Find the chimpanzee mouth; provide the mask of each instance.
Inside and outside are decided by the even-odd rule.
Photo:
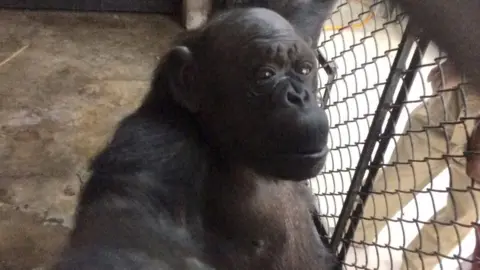
[[[278,156],[288,156],[293,158],[297,157],[298,158],[303,158],[301,157],[308,158],[318,158],[318,159],[326,157],[326,156],[329,152],[329,149],[326,145],[324,148],[319,151],[308,151],[300,152],[284,153]]]
[[[284,152],[280,154],[271,155],[255,160],[259,163],[256,163],[257,167],[267,174],[280,178],[296,181],[300,181],[314,177],[322,170],[326,162],[329,151],[329,148],[325,146],[322,150],[318,151],[293,152],[287,153]]]
[[[261,160],[265,162],[278,162],[279,160],[283,160],[286,162],[293,162],[293,161],[302,163],[306,162],[305,166],[309,163],[315,163],[319,162],[323,163],[325,161],[330,149],[326,146],[321,149],[322,150],[316,151],[295,151],[271,153],[269,154],[263,153],[259,154],[257,151],[254,156],[250,155],[250,157],[255,157],[254,160]]]

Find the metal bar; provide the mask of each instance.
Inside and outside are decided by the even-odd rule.
[[[351,216],[351,220],[347,232],[343,238],[345,240],[349,240],[353,238],[356,229],[363,212],[363,207],[371,190],[373,182],[379,169],[378,167],[381,163],[385,152],[389,143],[389,138],[395,131],[395,127],[403,108],[402,105],[408,96],[422,60],[424,52],[425,52],[430,42],[426,39],[418,39],[418,45],[409,65],[408,72],[403,81],[400,90],[389,118],[383,135],[371,166],[370,167],[366,180],[360,191],[360,201],[357,205]],[[347,252],[351,242],[347,241],[342,247],[338,255],[338,258],[344,260],[346,253]]]
[[[329,100],[331,90],[333,86],[333,81],[336,79],[337,75],[337,68],[335,62],[332,61],[331,63],[328,62],[321,52],[317,49],[317,58],[321,66],[325,71],[327,73],[328,77],[327,81],[325,85],[325,89],[324,93],[322,97],[322,106],[326,106]]]
[[[184,26],[187,30],[192,30],[198,28],[207,22],[209,16],[212,10],[213,6],[213,0],[183,0],[182,5],[182,22]]]
[[[376,111],[374,117],[373,121],[368,134],[353,177],[348,193],[332,238],[331,245],[332,250],[337,251],[342,239],[342,235],[346,225],[352,212],[357,194],[361,186],[362,182],[364,176],[378,136],[381,130],[388,109],[382,105],[393,102],[393,96],[396,88],[401,78],[403,70],[405,69],[407,58],[414,44],[414,37],[407,34],[404,34],[399,45],[399,49],[392,66],[392,70],[388,77]],[[406,33],[410,33],[412,26],[410,22],[409,22],[406,28]]]
[[[312,216],[313,221],[322,242],[325,246],[325,247],[329,248],[330,244],[328,240],[328,235],[326,230],[321,221],[318,213],[313,213]]]

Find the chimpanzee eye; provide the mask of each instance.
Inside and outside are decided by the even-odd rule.
[[[296,69],[296,72],[302,75],[307,75],[311,73],[313,68],[311,64],[307,62],[303,62],[305,63],[301,63]]]
[[[269,79],[275,75],[275,71],[272,68],[268,67],[263,67],[259,69],[256,74],[256,79],[260,81],[266,80]]]

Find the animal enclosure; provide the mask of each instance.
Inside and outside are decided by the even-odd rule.
[[[319,212],[317,226],[324,242],[334,250],[346,269],[432,269],[463,269],[470,262],[475,243],[474,225],[478,222],[476,198],[480,198],[478,188],[465,171],[465,146],[480,108],[480,97],[462,76],[456,77],[439,65],[448,58],[432,43],[422,37],[399,10],[389,17],[384,1],[352,0],[341,0],[324,27],[317,49],[336,70],[335,79],[323,70],[319,71],[321,89],[318,99],[326,108],[330,123],[329,146],[331,150],[326,165],[321,174],[309,183],[316,198],[316,206]],[[429,72],[437,68],[436,79],[429,78]],[[370,235],[370,239],[353,236],[359,234]],[[238,6],[248,5],[248,1],[237,1]]]

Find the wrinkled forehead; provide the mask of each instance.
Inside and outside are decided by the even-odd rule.
[[[248,9],[250,10],[229,13],[219,18],[210,25],[207,30],[208,50],[209,59],[216,61],[249,65],[261,62],[269,61],[281,64],[301,58],[303,59],[315,57],[313,52],[308,44],[300,37],[291,24],[282,17],[276,13],[265,9]]]
[[[262,39],[252,40],[250,43],[246,44],[238,49],[238,56],[244,58],[249,59],[253,62],[263,61],[267,61],[281,65],[301,59],[304,60],[309,60],[315,57],[314,53],[308,45],[299,36],[273,36],[266,39]]]
[[[245,57],[254,55],[272,57],[279,53],[281,55],[288,54],[292,56],[298,54],[308,54],[310,47],[296,32],[290,25],[255,24],[257,25],[244,25],[232,26],[228,32],[221,32],[212,38],[213,43],[212,46],[218,53],[233,54],[245,56]]]

